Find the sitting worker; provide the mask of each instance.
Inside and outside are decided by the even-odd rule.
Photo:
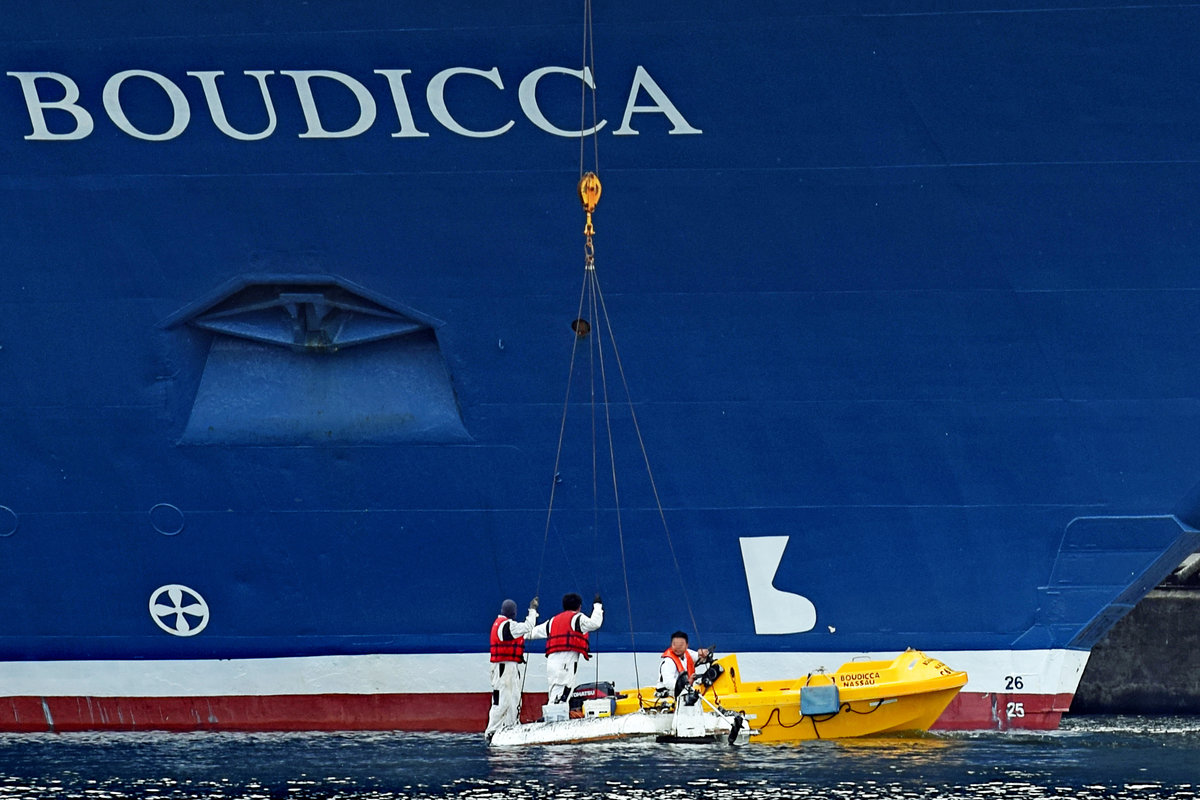
[[[551,704],[566,704],[577,682],[577,673],[579,661],[590,658],[588,633],[599,629],[603,621],[603,610],[600,594],[595,594],[591,616],[586,616],[580,611],[582,600],[579,594],[571,593],[564,596],[562,601],[563,611],[536,627],[526,635],[527,640],[546,639],[547,677],[549,686],[548,699]]]
[[[659,690],[669,694],[673,697],[678,695],[686,686],[690,686],[694,681],[696,664],[709,656],[709,650],[702,648],[697,651],[688,649],[689,637],[684,631],[676,631],[671,636],[671,645],[662,655],[660,666]]]
[[[492,700],[487,727],[485,733],[490,740],[491,734],[499,728],[517,724],[520,715],[525,637],[536,624],[538,601],[536,597],[530,602],[526,619],[522,622],[515,621],[516,603],[510,599],[503,600],[499,616],[493,622],[490,639],[490,648]]]

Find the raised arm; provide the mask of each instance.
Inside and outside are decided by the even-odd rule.
[[[584,617],[581,612],[574,618],[578,626],[578,630],[582,633],[587,633],[601,628],[603,621],[603,609],[600,596],[598,593],[595,598],[592,613],[590,617]]]

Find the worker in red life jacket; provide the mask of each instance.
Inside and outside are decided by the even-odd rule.
[[[525,637],[536,624],[538,601],[536,597],[530,602],[526,619],[522,622],[515,621],[516,603],[510,599],[503,600],[500,614],[493,622],[490,638],[490,648],[492,700],[487,727],[485,733],[489,739],[495,730],[518,723],[520,711]]]
[[[579,594],[571,593],[563,597],[563,611],[537,626],[527,635],[527,639],[546,639],[546,665],[549,688],[548,696],[550,704],[566,703],[577,682],[577,672],[580,661],[590,658],[588,633],[599,629],[603,621],[603,609],[600,595],[596,593],[591,616],[586,616],[581,612],[582,600]]]
[[[709,650],[702,648],[697,651],[688,649],[688,635],[682,631],[676,631],[671,636],[671,645],[662,655],[658,688],[664,690],[672,696],[676,696],[686,685],[691,685],[695,677],[695,669],[696,663],[709,655]]]

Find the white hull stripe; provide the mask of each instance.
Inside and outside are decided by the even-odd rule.
[[[377,655],[214,660],[124,660],[0,662],[0,697],[202,697],[275,695],[488,693],[488,654]],[[1052,650],[927,651],[931,655],[970,675],[964,691],[980,693],[1074,694],[1087,660],[1088,652],[1056,649]],[[824,669],[831,671],[850,660],[892,659],[897,653],[773,653],[749,652],[738,654],[739,664],[746,680],[777,680]],[[660,656],[658,652],[638,654],[636,663],[630,654],[598,654],[580,670],[579,683],[604,679],[624,688],[655,683]],[[545,657],[532,653],[525,691],[545,691]]]

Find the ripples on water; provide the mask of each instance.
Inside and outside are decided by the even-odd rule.
[[[1093,717],[1069,720],[1055,732],[939,734],[917,738],[813,742],[802,745],[742,747],[665,745],[643,742],[489,750],[478,735],[371,733],[307,734],[0,734],[0,800],[96,800],[212,798],[216,800],[308,800],[312,798],[466,798],[647,800],[797,798],[941,800],[945,798],[1019,798],[1200,798],[1200,718]]]

